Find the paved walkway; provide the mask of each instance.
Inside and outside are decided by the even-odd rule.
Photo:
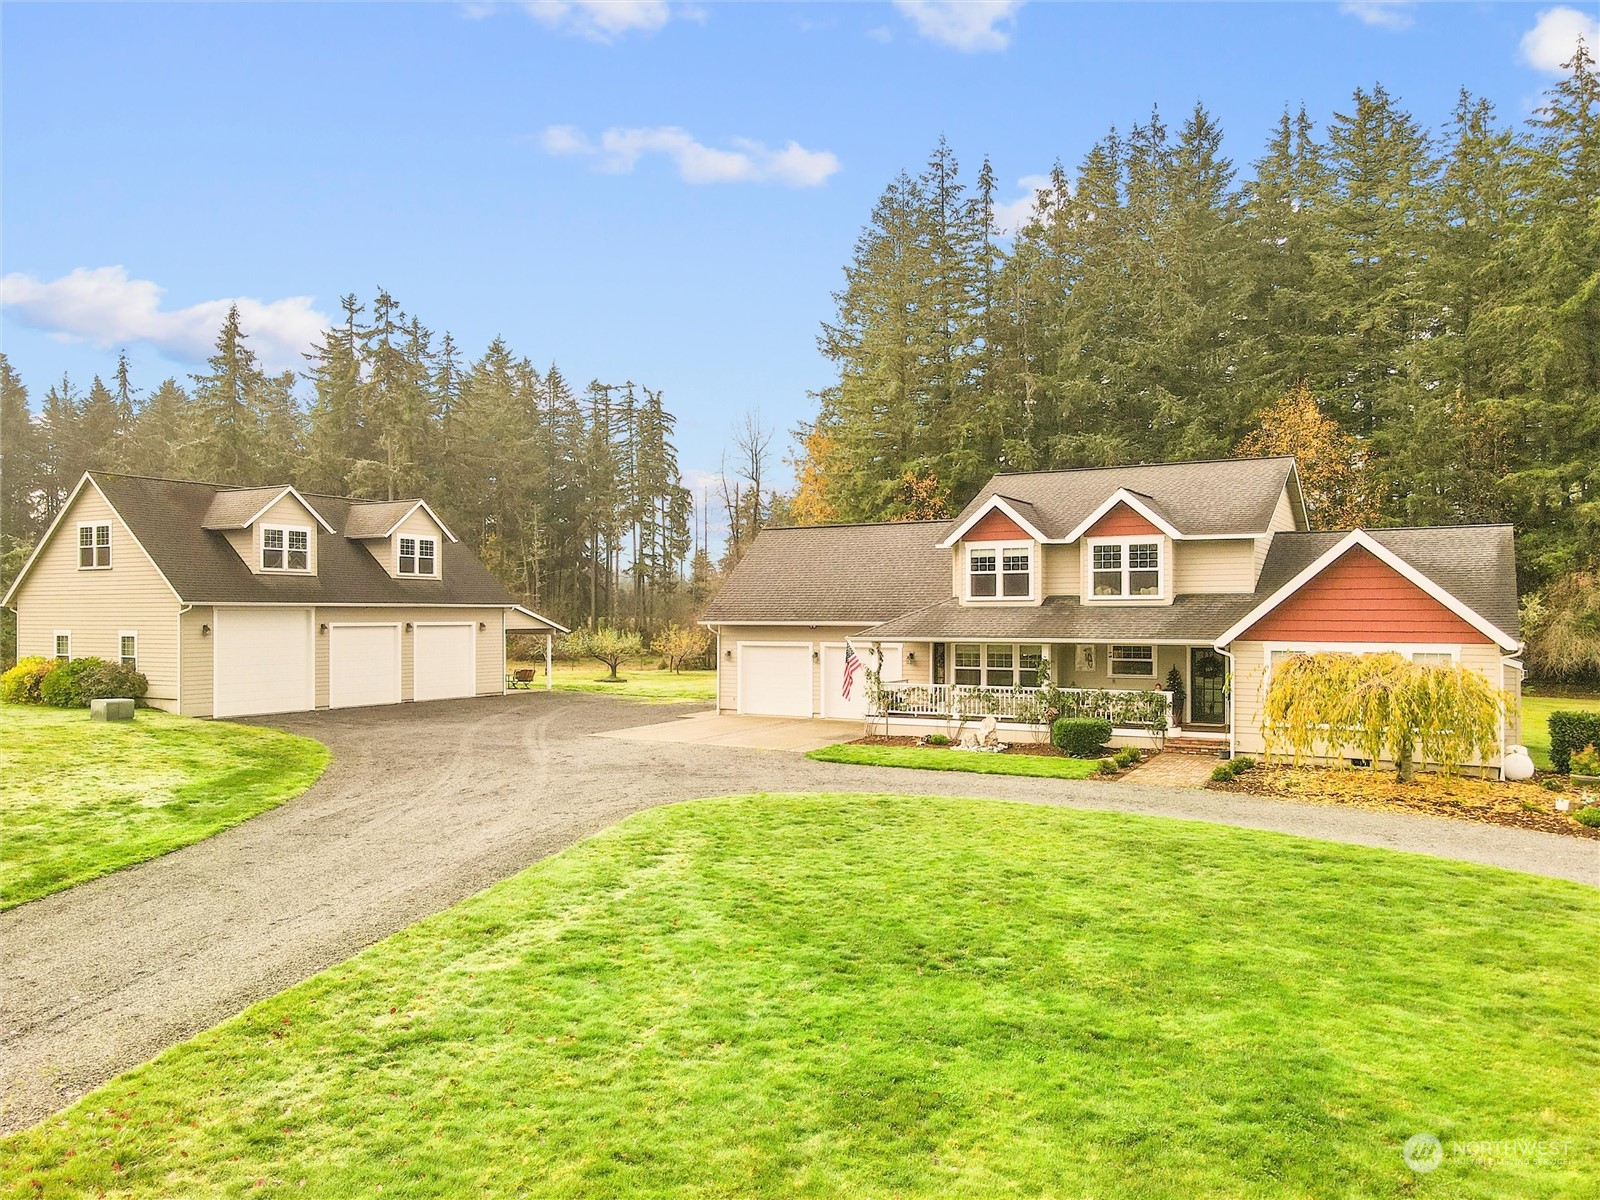
[[[298,715],[272,723],[322,739],[335,753],[325,777],[303,796],[201,843],[1,914],[0,1130],[30,1124],[125,1069],[431,913],[436,912],[635,811],[677,800],[749,792],[892,792],[982,797],[1191,819],[1434,855],[1600,885],[1600,844],[1590,841],[1451,820],[1124,782],[1046,780],[816,763],[796,754],[590,736],[639,724],[642,712],[671,715],[619,699],[570,693],[525,693],[508,697]]]
[[[1204,788],[1212,772],[1221,761],[1216,755],[1209,755],[1173,752],[1163,752],[1154,755],[1124,776],[1124,782],[1142,785],[1187,788]]]

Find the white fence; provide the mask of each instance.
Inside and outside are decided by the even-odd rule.
[[[1165,730],[1173,724],[1172,693],[1146,689],[1061,689],[1051,692],[1036,688],[895,682],[884,682],[870,706],[873,716],[934,717],[952,719],[980,719],[989,717],[1039,726],[1058,716],[1099,717],[1110,721],[1114,727]],[[1057,711],[1048,711],[1053,702]]]

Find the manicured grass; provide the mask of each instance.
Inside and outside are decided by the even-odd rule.
[[[582,664],[556,664],[553,674],[555,690],[604,694],[651,702],[713,701],[716,696],[716,671],[686,671],[678,673],[656,669],[652,666],[624,667],[618,673],[627,682],[619,683],[601,682],[607,674],[606,666],[596,663]],[[538,675],[533,684],[535,691],[544,687],[543,666],[537,663]]]
[[[1535,696],[1524,695],[1522,702],[1522,737],[1537,767],[1550,770],[1548,718],[1552,711],[1571,711],[1600,712],[1600,697],[1591,698]]]
[[[326,748],[312,740],[272,730],[196,720],[144,709],[129,723],[92,723],[87,711],[0,705],[0,909],[5,909],[198,841],[300,794],[318,778],[329,760]]]
[[[1441,860],[1199,824],[1003,803],[926,798],[757,796],[699,802],[651,810],[397,935],[97,1090],[65,1112],[0,1144],[0,1195],[114,1196],[567,1196],[1552,1197],[1591,1194],[1600,1130],[1593,1083],[1600,1071],[1600,977],[1592,970],[1600,891]],[[1445,1162],[1425,1177],[1404,1166],[1400,1147],[1419,1131],[1443,1138]],[[1543,1143],[1544,1148],[1457,1153],[1451,1143]]]
[[[934,747],[860,745],[841,744],[810,751],[806,757],[819,761],[852,764],[969,772],[981,774],[1024,776],[1065,779],[1085,779],[1096,771],[1097,761],[1092,760],[1036,755],[982,753]]]

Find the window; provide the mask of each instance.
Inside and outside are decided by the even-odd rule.
[[[54,634],[54,659],[65,661],[71,659],[71,633],[59,631]]]
[[[1090,544],[1091,560],[1091,595],[1095,598],[1160,598],[1163,594],[1162,563],[1162,546],[1159,541],[1117,540],[1113,541],[1095,541]]]
[[[1036,645],[1023,645],[1018,647],[1019,653],[1018,687],[1039,687],[1039,673],[1043,655],[1043,647]]]
[[[122,666],[137,670],[138,665],[137,642],[137,633],[120,633],[119,638],[119,661]]]
[[[980,645],[955,645],[953,656],[953,682],[960,685],[980,685],[982,681],[982,651]]]
[[[973,599],[988,599],[1000,597],[1026,599],[1032,595],[1032,549],[1028,546],[998,548],[969,548],[969,583],[968,598]]]
[[[1008,687],[1014,685],[1014,671],[1015,657],[1014,648],[1007,644],[991,644],[985,647],[985,684],[990,687]]]
[[[997,594],[997,556],[994,550],[970,550],[969,555],[969,598],[994,598]]]
[[[273,527],[262,527],[262,570],[277,570],[304,571],[309,569],[309,552],[310,530],[301,528]]]
[[[1155,673],[1155,656],[1153,647],[1145,645],[1111,645],[1109,654],[1110,674],[1114,676],[1153,678]]]
[[[1411,657],[1414,663],[1429,666],[1455,666],[1455,656],[1449,652],[1414,652]]]
[[[995,644],[958,644],[951,647],[952,682],[959,685],[998,687],[1037,687],[1045,648],[1039,645]]]
[[[109,524],[84,524],[79,526],[79,569],[104,569],[111,567],[111,528]]]
[[[426,575],[430,576],[435,574],[435,556],[436,544],[433,538],[420,538],[418,544],[418,559],[417,570],[419,575]]]
[[[1031,593],[1031,553],[1028,547],[1003,549],[1001,557],[1002,577],[1002,594],[1007,597],[1028,597]]]
[[[437,539],[430,537],[402,536],[398,540],[397,573],[404,575],[426,575],[431,576],[436,574],[436,557]]]

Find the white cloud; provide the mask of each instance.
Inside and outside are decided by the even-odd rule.
[[[1592,56],[1600,52],[1600,19],[1570,7],[1557,7],[1541,11],[1535,24],[1521,39],[1521,51],[1524,61],[1538,69],[1553,74],[1561,74],[1565,64],[1574,57],[1580,37],[1584,40]]]
[[[1394,30],[1402,30],[1412,26],[1414,19],[1412,12],[1413,0],[1348,0],[1340,5],[1340,13],[1355,17],[1367,25]]]
[[[907,16],[922,36],[965,52],[1004,50],[1009,42],[1015,14],[1022,6],[1023,0],[894,0],[895,6]]]
[[[1018,198],[1008,202],[1002,202],[994,204],[993,219],[996,230],[1005,235],[1013,235],[1026,225],[1033,214],[1038,191],[1050,189],[1053,185],[1049,175],[1026,175],[1017,180],[1017,186],[1024,193]]]
[[[209,356],[230,305],[237,305],[250,348],[269,371],[304,367],[301,354],[319,340],[329,320],[314,308],[312,296],[291,297],[269,302],[244,297],[210,300],[179,309],[162,309],[163,288],[151,281],[130,279],[122,265],[90,269],[81,267],[55,280],[43,281],[19,272],[0,278],[0,303],[24,324],[50,333],[63,340],[88,342],[103,348],[146,342],[174,359],[199,364]]]
[[[522,0],[514,6],[548,28],[606,43],[630,32],[655,32],[675,17],[700,22],[706,20],[706,9],[694,4],[671,5],[665,0]],[[470,0],[462,6],[463,14],[472,19],[488,17],[508,7],[497,0]]]
[[[840,169],[839,159],[831,152],[808,150],[792,140],[779,150],[747,138],[729,138],[729,150],[706,146],[681,127],[609,128],[595,141],[573,126],[551,126],[544,131],[540,143],[550,155],[595,157],[601,170],[621,174],[631,172],[643,156],[657,153],[673,160],[683,181],[694,184],[750,182],[771,182],[793,187],[817,187]]]

